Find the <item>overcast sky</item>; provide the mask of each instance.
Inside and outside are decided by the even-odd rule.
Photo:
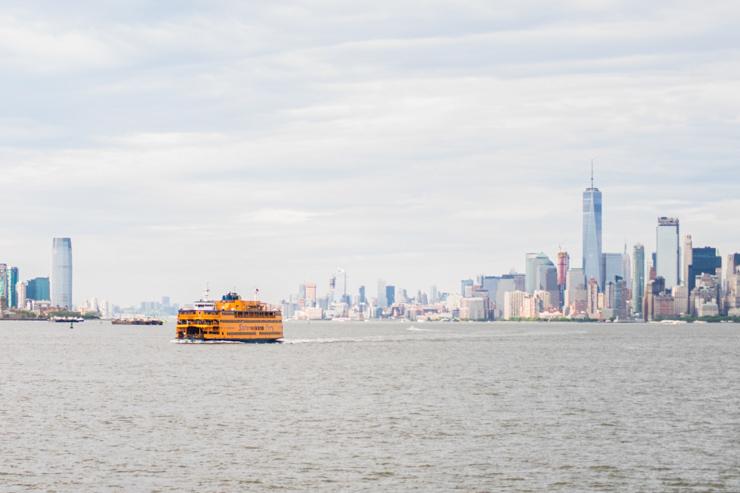
[[[5,2],[0,15],[0,218],[0,261],[20,266],[22,279],[50,273],[52,236],[73,237],[76,303],[93,296],[123,305],[167,295],[183,303],[199,297],[207,281],[217,293],[234,286],[244,294],[258,286],[269,302],[290,295],[302,281],[316,281],[321,292],[338,266],[347,269],[351,291],[365,283],[373,296],[378,277],[415,292],[433,285],[456,291],[461,278],[523,269],[525,251],[556,252],[561,244],[579,265],[581,252],[581,192],[588,183],[589,164],[595,158],[597,186],[604,192],[605,251],[618,251],[638,241],[654,249],[656,216],[675,215],[697,244],[716,246],[724,254],[740,250],[740,8],[738,1],[617,2],[590,0],[555,2],[468,0],[442,1],[195,1],[96,1]]]

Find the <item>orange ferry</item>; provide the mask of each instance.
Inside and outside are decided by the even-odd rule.
[[[283,335],[282,315],[280,311],[271,309],[268,305],[259,301],[250,301],[242,300],[239,295],[233,292],[229,292],[219,301],[211,301],[203,300],[196,302],[192,308],[181,309],[178,313],[176,334],[177,339],[207,341],[230,341],[264,343],[269,342],[279,342]]]

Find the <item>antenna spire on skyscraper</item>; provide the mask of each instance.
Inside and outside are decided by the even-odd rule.
[[[591,186],[592,190],[594,187],[594,161],[592,158],[591,163],[591,174],[590,178]]]

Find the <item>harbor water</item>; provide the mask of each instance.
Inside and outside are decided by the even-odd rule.
[[[642,324],[337,322],[285,323],[285,344],[174,344],[174,326],[116,326],[101,322],[85,322],[74,326],[44,322],[0,322],[0,491],[198,491],[496,491],[740,491],[740,324],[646,325]]]

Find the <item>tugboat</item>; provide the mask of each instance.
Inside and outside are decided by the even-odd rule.
[[[259,343],[281,342],[283,335],[282,315],[280,310],[271,309],[267,304],[257,300],[251,301],[243,300],[236,292],[230,292],[221,297],[221,301],[211,301],[206,290],[205,299],[195,302],[192,308],[186,308],[179,310],[177,319],[176,338],[180,340],[203,341],[229,341]]]

